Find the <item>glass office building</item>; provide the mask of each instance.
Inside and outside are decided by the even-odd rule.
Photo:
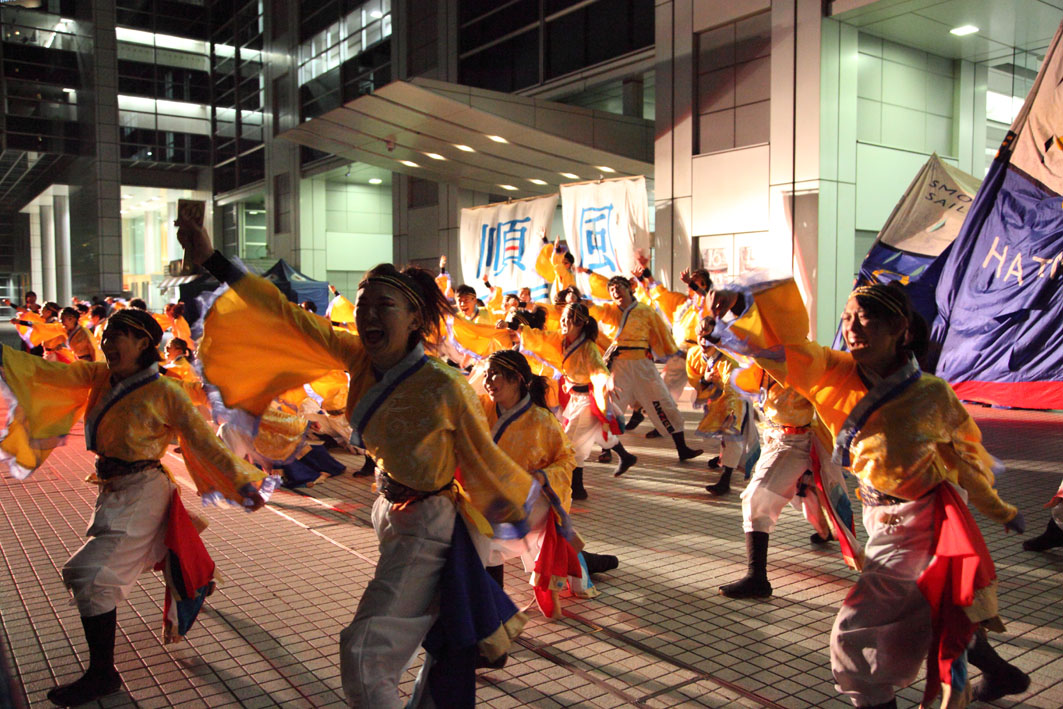
[[[217,247],[261,267],[283,258],[304,272],[350,290],[365,269],[384,259],[432,265],[443,252],[456,261],[461,207],[548,192],[567,180],[598,178],[601,165],[649,179],[654,267],[666,284],[691,265],[709,264],[723,279],[753,265],[794,271],[812,302],[818,333],[832,333],[858,263],[897,200],[930,153],[980,177],[1036,74],[1042,53],[1063,16],[1063,0],[832,0],[438,0],[92,0],[39,0],[0,4],[0,296],[35,290],[49,300],[128,292],[157,305],[170,298],[181,254],[171,226],[178,198],[205,199]],[[563,157],[547,147],[567,140]],[[964,25],[978,28],[966,35],[949,32]],[[460,104],[464,121],[446,119]]]

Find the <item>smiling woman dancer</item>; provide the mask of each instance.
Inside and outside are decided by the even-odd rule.
[[[101,484],[86,543],[63,565],[62,578],[76,601],[89,649],[89,668],[79,680],[49,691],[48,698],[60,707],[86,703],[118,690],[122,683],[114,664],[117,603],[125,597],[142,571],[152,567],[166,555],[168,523],[184,508],[172,507],[176,486],[160,461],[176,432],[188,471],[202,494],[258,509],[265,503],[257,487],[266,474],[232,455],[215,436],[176,381],[158,374],[160,327],[147,312],[126,309],[111,316],[101,344],[106,362],[53,363],[4,347],[2,351],[3,380],[13,397],[6,434],[0,445],[0,462],[6,463],[14,476],[24,478],[41,465],[85,411],[86,447],[97,454],[96,474]]]
[[[548,332],[520,325],[518,332],[522,346],[547,362],[565,375],[562,389],[568,398],[561,416],[565,432],[574,446],[576,466],[572,476],[572,498],[578,500],[586,499],[588,495],[585,488],[582,464],[595,444],[618,453],[619,461],[613,476],[620,476],[638,462],[636,457],[625,449],[618,436],[622,431],[615,411],[610,405],[611,376],[596,342],[598,338],[598,325],[585,304],[576,302],[567,305],[561,315],[560,332]]]
[[[502,562],[509,558],[522,557],[526,571],[534,571],[532,581],[539,606],[546,617],[560,618],[559,592],[568,583],[574,595],[593,598],[598,593],[589,577],[590,573],[600,573],[617,568],[618,558],[579,550],[580,545],[567,517],[572,500],[571,475],[576,463],[573,448],[556,418],[546,406],[546,377],[534,375],[525,356],[514,350],[500,350],[490,354],[485,384],[486,394],[480,397],[494,439],[503,450],[526,469],[538,476],[543,484],[543,492],[536,501],[529,518],[530,533],[523,539],[511,542],[486,540],[490,548],[481,553],[493,578],[502,586]],[[478,546],[485,546],[482,541],[473,537]]]
[[[806,396],[835,437],[834,459],[857,476],[868,540],[862,574],[840,609],[831,635],[831,661],[837,686],[858,707],[896,707],[895,688],[912,683],[929,651],[926,705],[941,691],[943,706],[964,706],[969,696],[963,650],[973,638],[966,658],[983,670],[983,682],[975,690],[976,698],[1024,691],[1030,680],[1020,671],[1002,660],[989,646],[981,626],[1003,630],[997,615],[995,571],[981,534],[966,506],[966,497],[986,516],[1021,534],[1025,525],[1019,510],[1001,500],[993,487],[995,461],[983,447],[978,427],[945,381],[921,372],[915,357],[925,343],[925,328],[899,284],[859,286],[848,299],[842,318],[842,333],[850,352],[837,352],[805,339],[809,328],[806,310],[792,278],[736,291],[716,291],[710,296],[714,314],[733,313],[734,319],[718,323],[714,335],[725,350],[753,357],[774,379]],[[973,577],[949,578],[960,562],[977,569]],[[966,593],[965,604],[953,603],[952,584]]]
[[[361,281],[355,314],[358,336],[332,328],[328,321],[300,309],[265,279],[243,273],[214,249],[201,227],[184,224],[178,232],[189,261],[203,265],[232,289],[218,298],[206,319],[200,352],[206,378],[219,386],[227,405],[260,415],[275,396],[340,368],[351,373],[347,412],[353,430],[352,443],[367,450],[377,464],[378,496],[371,516],[379,540],[380,558],[352,621],[340,637],[342,683],[350,705],[378,709],[404,706],[397,691],[400,676],[442,611],[468,608],[461,598],[441,597],[440,590],[468,538],[456,515],[490,537],[493,524],[522,524],[540,486],[492,442],[480,403],[460,371],[425,353],[425,340],[436,336],[441,316],[453,312],[428,272],[410,267],[401,272],[388,263],[372,268]],[[507,651],[511,635],[524,620],[520,614],[500,617],[493,634],[479,643],[490,661]],[[497,589],[473,551],[474,565],[461,566],[458,587]],[[419,677],[411,705],[431,706],[435,677],[430,654]],[[462,676],[474,692],[473,657]],[[255,368],[245,366],[253,357]]]

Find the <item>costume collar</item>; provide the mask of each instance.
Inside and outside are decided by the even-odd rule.
[[[160,378],[158,363],[154,363],[146,368],[114,384],[110,390],[103,396],[86,416],[85,435],[87,450],[96,451],[98,426],[104,415],[120,400],[133,391]]]
[[[365,449],[363,438],[364,431],[372,417],[394,391],[395,389],[427,363],[428,359],[424,352],[423,343],[418,343],[405,357],[381,375],[380,379],[366,391],[353,408],[350,417],[352,432],[350,438],[351,445]]]
[[[833,462],[848,468],[851,464],[850,448],[853,441],[870,417],[885,404],[899,396],[922,375],[919,365],[914,357],[910,357],[909,361],[898,370],[874,384],[851,411],[837,435],[832,458]]]
[[[567,360],[574,353],[587,341],[587,336],[582,330],[580,334],[572,344],[565,348],[563,355],[563,361]]]
[[[498,417],[493,426],[491,431],[493,440],[497,444],[506,430],[512,423],[529,410],[532,404],[530,399],[530,395],[526,395],[511,408],[502,412],[496,404],[496,410]]]

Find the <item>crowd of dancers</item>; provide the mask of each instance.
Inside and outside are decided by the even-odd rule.
[[[173,478],[159,461],[174,442],[203,500],[259,510],[278,484],[307,485],[345,470],[310,434],[366,456],[359,474],[373,474],[378,495],[371,514],[381,557],[350,624],[340,634],[339,665],[346,699],[354,707],[465,707],[475,703],[476,668],[501,666],[526,619],[503,590],[503,562],[520,557],[543,615],[559,618],[562,590],[587,599],[599,594],[592,576],[618,567],[618,558],[588,551],[569,513],[572,501],[588,499],[582,468],[588,457],[616,461],[615,477],[638,470],[638,459],[622,442],[644,420],[653,424],[649,436],[670,438],[680,464],[703,454],[689,445],[676,401],[689,384],[702,415],[695,433],[721,441],[706,494],[728,496],[735,470],[750,476],[740,498],[749,572],[719,591],[730,598],[763,599],[773,595],[767,564],[768,541],[787,503],[798,508],[813,527],[812,544],[837,544],[844,560],[861,574],[840,609],[829,642],[836,687],[858,707],[894,707],[896,689],[911,683],[926,663],[925,701],[955,707],[1025,691],[1030,679],[992,650],[985,632],[1004,630],[997,611],[995,570],[967,502],[988,518],[1022,534],[1025,519],[992,487],[998,464],[983,447],[979,429],[946,383],[919,369],[927,332],[900,285],[862,285],[850,295],[841,321],[846,353],[810,342],[806,308],[792,279],[743,282],[720,289],[704,269],[682,274],[685,292],[670,291],[654,280],[643,259],[625,276],[585,272],[589,293],[577,289],[575,262],[559,241],[542,245],[536,269],[554,293],[550,302],[533,302],[527,289],[508,295],[489,283],[453,285],[442,258],[439,274],[382,264],[364,275],[355,302],[337,292],[323,315],[310,303],[292,304],[276,287],[218,253],[201,226],[179,224],[187,261],[202,266],[223,284],[193,335],[179,302],[154,315],[141,300],[39,305],[29,293],[13,320],[25,344],[22,352],[4,346],[0,366],[11,403],[0,455],[16,478],[30,475],[83,417],[87,449],[96,453],[99,496],[85,543],[63,567],[63,578],[79,607],[91,661],[82,678],[48,693],[55,705],[70,706],[110,694],[122,685],[113,661],[117,607],[144,569],[163,569],[167,585],[166,640],[186,634],[212,584],[213,564],[198,535],[203,519],[183,508]],[[1045,533],[1023,545],[1034,552],[1063,545],[1063,505],[1056,505]],[[409,704],[398,695],[399,676],[422,646],[426,655]],[[855,478],[867,539],[857,541],[845,472]],[[965,663],[981,668],[983,678],[972,688]]]

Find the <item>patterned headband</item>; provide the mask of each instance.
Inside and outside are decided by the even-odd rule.
[[[503,354],[504,350],[500,350],[490,356],[488,361],[489,367],[497,365],[515,374],[519,380],[526,384],[529,383],[525,375],[511,359]]]
[[[579,304],[567,304],[564,311],[570,313],[575,323],[580,324],[585,323],[589,321],[589,312],[584,308],[575,307]]]
[[[107,323],[126,328],[139,332],[150,339],[156,346],[161,339],[161,331],[159,335],[153,334],[147,327],[134,313],[134,311],[127,309],[123,309],[110,316]]]
[[[379,274],[363,279],[357,288],[362,289],[371,284],[376,283],[390,286],[398,290],[412,303],[420,310],[425,304],[423,297],[419,294],[414,281],[407,276],[400,274],[396,276],[384,274]]]
[[[860,286],[853,290],[851,297],[865,297],[875,301],[891,312],[901,317],[907,318],[908,314],[905,309],[903,301],[894,293],[892,289],[880,284],[874,284],[872,285]]]

